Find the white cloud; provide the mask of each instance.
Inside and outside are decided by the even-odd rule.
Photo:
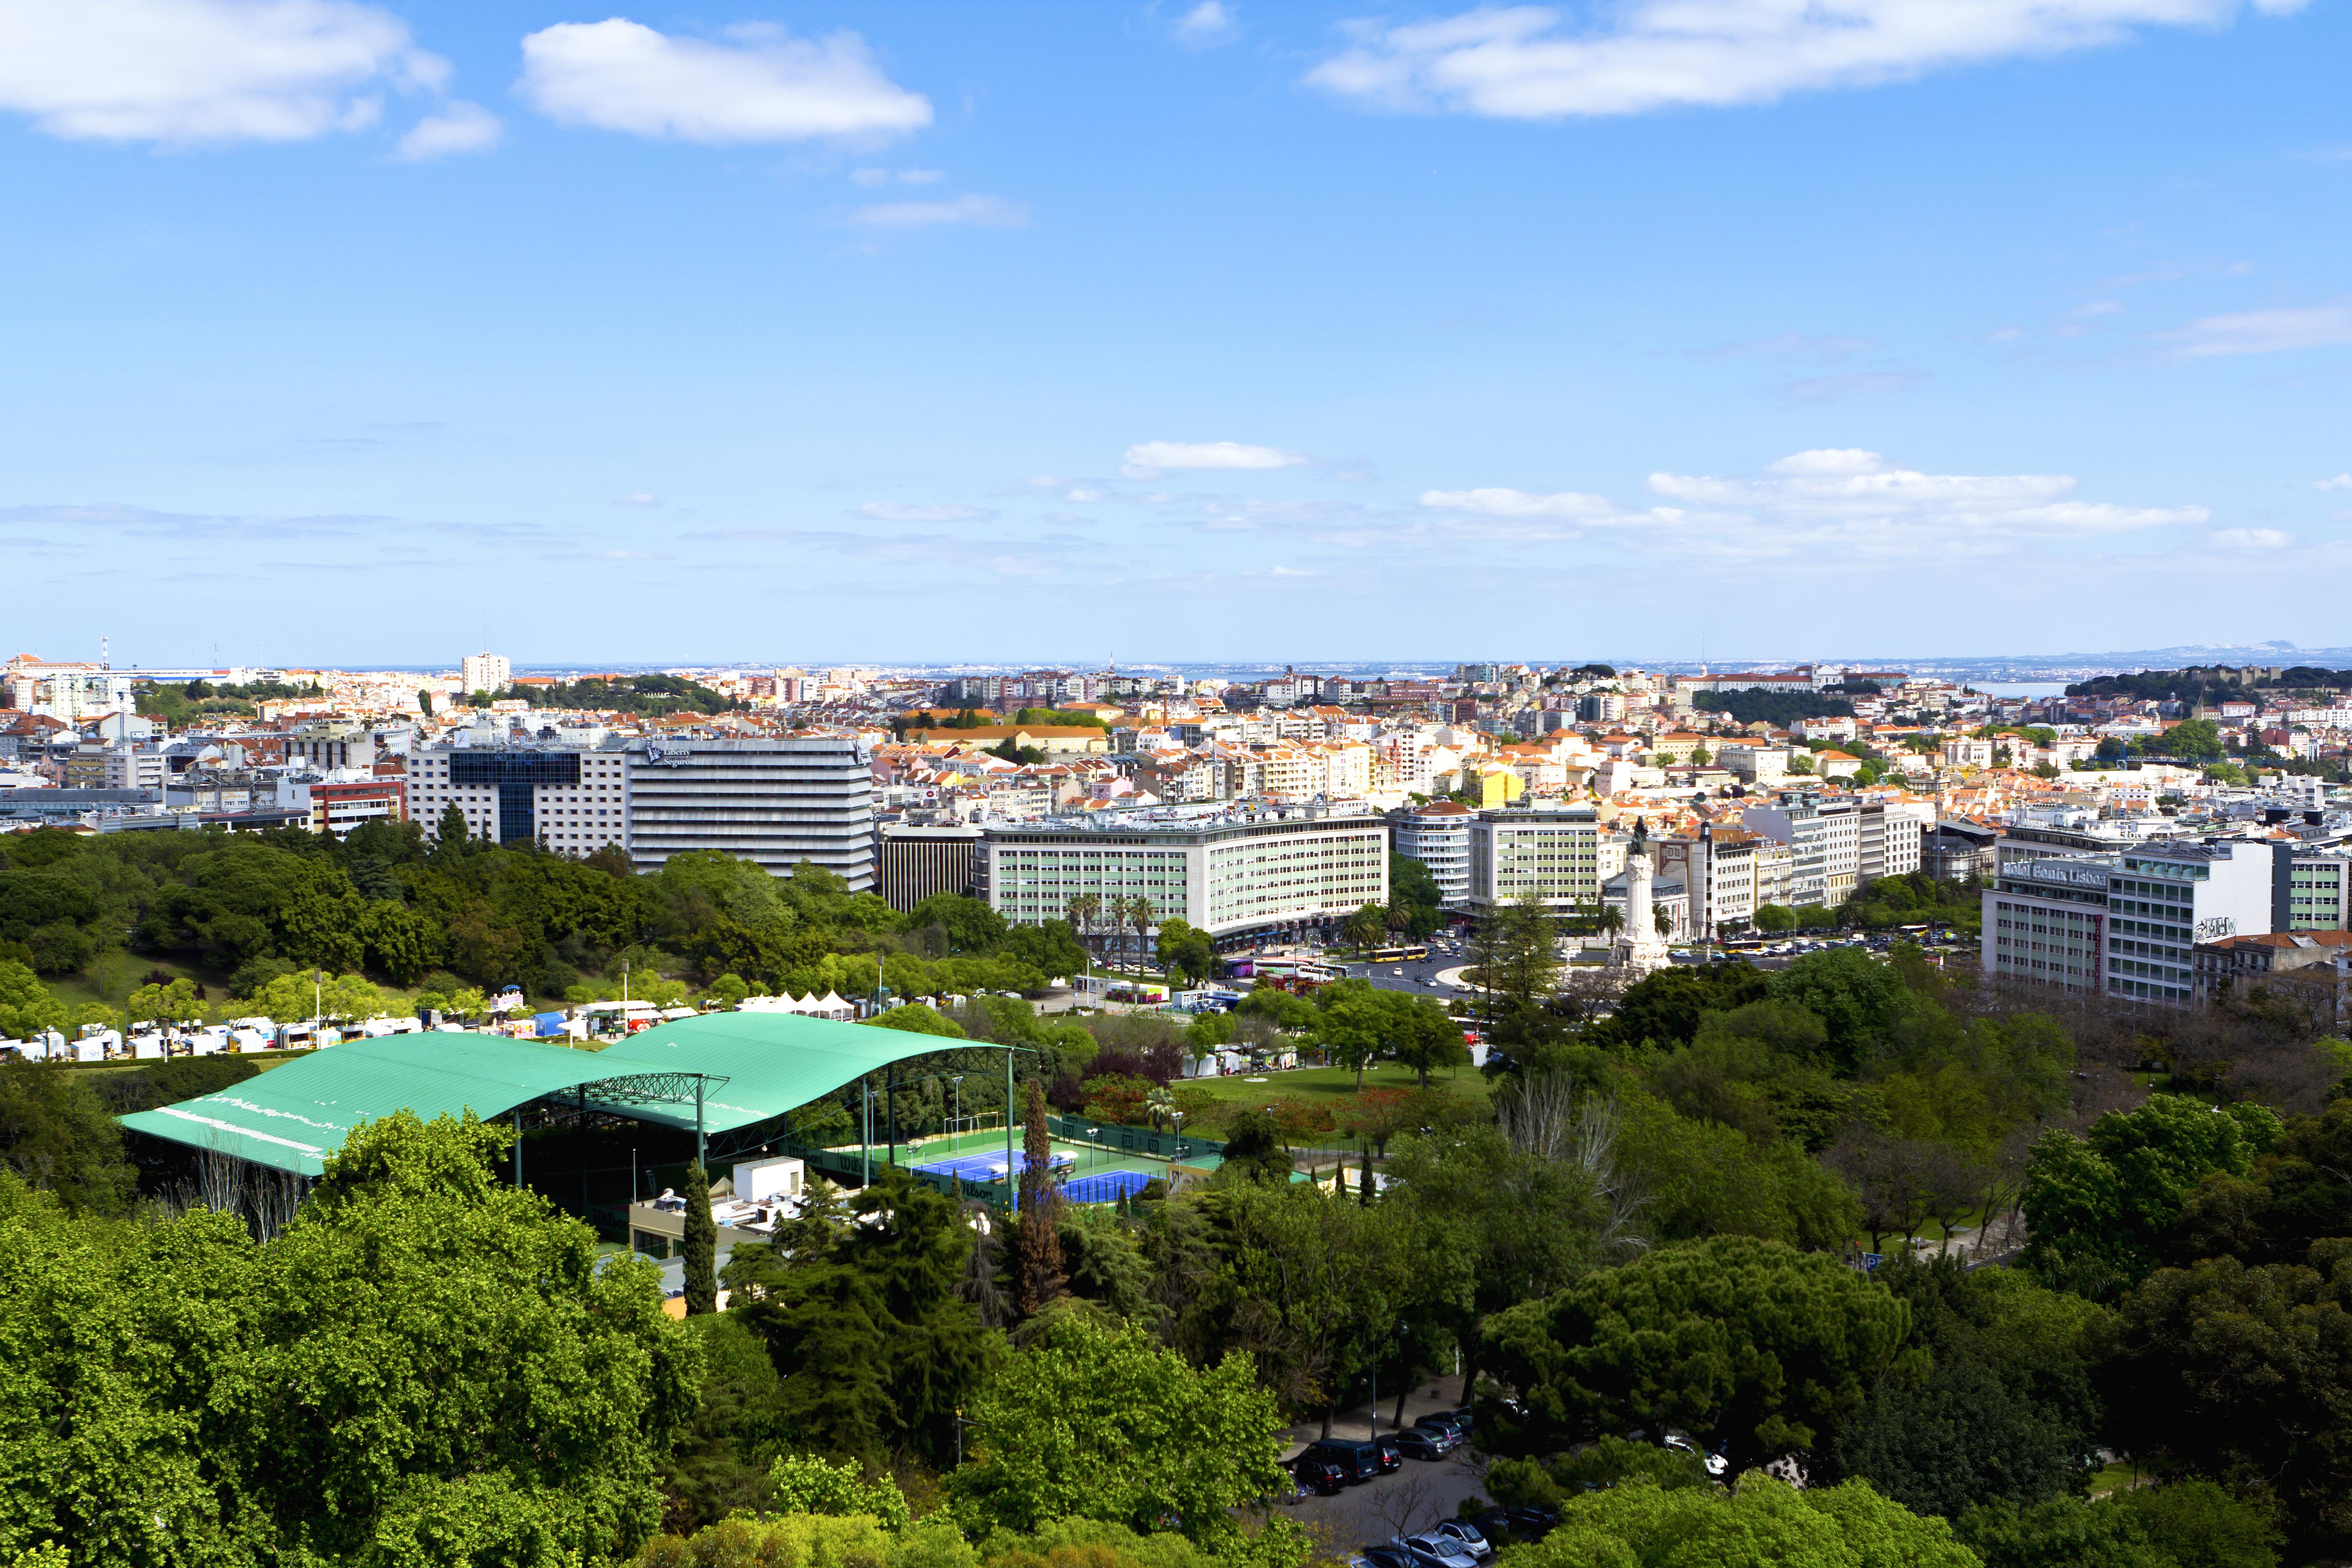
[[[2314,482],[2313,488],[2321,490],[2352,490],[2352,472],[2347,472],[2330,479]]]
[[[2352,343],[2352,306],[2341,303],[2316,307],[2276,309],[2211,316],[2194,321],[2169,334],[2179,355],[2191,358],[2272,353]]]
[[[967,195],[947,200],[886,203],[868,205],[854,211],[846,221],[856,226],[888,228],[911,228],[954,225],[1008,227],[1026,226],[1030,211],[1025,204],[985,195]]]
[[[880,521],[904,522],[940,522],[982,520],[996,515],[988,510],[961,505],[877,501],[865,503],[857,509],[862,515]]]
[[[2074,309],[2068,315],[2078,318],[2084,318],[2124,313],[2127,307],[2120,300],[2104,300],[2087,302]]]
[[[2005,58],[2038,56],[2119,42],[2142,26],[2220,26],[2241,14],[2241,0],[1632,0],[1600,13],[1608,20],[1584,27],[1546,6],[1483,6],[1444,19],[1401,25],[1358,23],[1354,45],[1312,69],[1307,80],[1344,97],[1384,108],[1447,110],[1529,120],[1636,113],[1679,106],[1718,106],[1769,102],[1793,91],[1867,86],[1913,78],[1934,69]],[[2254,0],[2252,9],[2276,15],[2297,10],[2303,0]]]
[[[1617,514],[1620,509],[1606,498],[1576,492],[1534,493],[1505,488],[1486,488],[1465,490],[1425,490],[1419,498],[1422,506],[1483,516],[1509,519],[1561,518],[1601,521]]]
[[[623,504],[637,507],[655,508],[663,505],[658,497],[647,492],[635,492],[621,498]]]
[[[1225,441],[1200,443],[1150,441],[1129,447],[1122,458],[1122,473],[1130,478],[1153,478],[1171,470],[1269,470],[1303,465],[1309,461],[1305,456],[1272,447]]]
[[[861,167],[852,172],[851,180],[861,187],[873,188],[895,182],[910,184],[927,184],[938,183],[944,176],[940,171],[914,168],[898,170],[877,167]]]
[[[1728,478],[1654,473],[1646,488],[1665,504],[1636,509],[1582,492],[1537,493],[1504,489],[1424,492],[1422,505],[1449,514],[1434,521],[1433,537],[1452,542],[1500,543],[1591,542],[1601,536],[1635,552],[1704,555],[1738,563],[1788,562],[1812,570],[1833,570],[1899,560],[1933,561],[1962,554],[2002,553],[2074,540],[2096,540],[2162,527],[2204,523],[2210,517],[2204,507],[2133,508],[2078,500],[2076,479],[2063,475],[1968,476],[1929,474],[1891,464],[1877,453],[1853,447],[1802,451],[1770,463],[1756,475]]]
[[[1205,47],[1224,42],[1238,35],[1238,26],[1234,8],[1216,0],[1202,0],[1186,13],[1174,26],[1173,34],[1179,42],[1194,47]]]
[[[0,0],[0,110],[29,115],[38,130],[59,138],[185,143],[246,141],[292,142],[373,125],[381,116],[382,89],[438,88],[449,75],[446,60],[415,47],[406,24],[386,10],[345,0]]]
[[[1891,465],[1877,453],[1858,449],[1821,449],[1778,459],[1752,479],[1654,474],[1647,482],[1651,492],[1688,508],[1688,543],[1716,553],[1834,560],[1839,556],[1876,558],[2006,552],[2034,544],[2109,537],[2156,528],[2204,522],[2210,514],[2204,507],[2139,508],[2076,500],[2077,479],[2065,475],[1935,475]]]
[[[842,31],[819,39],[797,39],[772,24],[748,24],[727,29],[728,43],[670,37],[624,17],[599,22],[559,24],[524,37],[521,91],[541,112],[562,122],[700,142],[753,142],[828,137],[880,137],[910,132],[931,122],[929,101],[892,83],[875,67],[860,37]]]
[[[2283,548],[2293,542],[2291,535],[2276,530],[2252,528],[2234,528],[2215,531],[2210,537],[2212,543],[2219,548],[2245,551],[2266,551]]]
[[[502,136],[502,125],[498,117],[476,104],[454,100],[437,114],[425,118],[400,140],[394,155],[400,162],[425,162],[453,153],[484,152],[497,146]]]

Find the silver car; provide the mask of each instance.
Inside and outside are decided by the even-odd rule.
[[[1464,1519],[1444,1521],[1435,1526],[1432,1533],[1446,1536],[1459,1542],[1475,1557],[1483,1561],[1493,1556],[1494,1548],[1475,1525]]]

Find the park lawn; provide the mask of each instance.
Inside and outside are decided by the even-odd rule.
[[[1279,1097],[1295,1096],[1320,1102],[1334,1102],[1352,1097],[1357,1090],[1356,1073],[1347,1068],[1321,1067],[1250,1075],[1178,1079],[1171,1088],[1204,1093],[1218,1101],[1263,1104]],[[1482,1105],[1488,1100],[1492,1088],[1483,1074],[1465,1067],[1432,1075],[1432,1089],[1452,1092]],[[1383,1063],[1366,1069],[1362,1086],[1367,1089],[1416,1088],[1419,1080],[1411,1069],[1393,1063]],[[1264,1077],[1265,1082],[1249,1082],[1251,1077]]]

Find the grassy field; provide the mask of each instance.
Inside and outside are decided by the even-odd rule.
[[[1352,1069],[1339,1068],[1311,1068],[1255,1075],[1179,1079],[1171,1088],[1202,1092],[1221,1102],[1265,1104],[1276,1098],[1295,1096],[1320,1102],[1335,1102],[1351,1097],[1357,1089],[1357,1076]],[[1452,1092],[1482,1104],[1490,1097],[1490,1084],[1476,1069],[1465,1068],[1433,1075],[1432,1089]],[[1409,1068],[1391,1062],[1368,1068],[1362,1077],[1364,1089],[1411,1089],[1418,1086],[1418,1077]]]

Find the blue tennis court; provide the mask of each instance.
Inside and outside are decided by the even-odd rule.
[[[1003,1179],[1006,1167],[1006,1155],[1002,1150],[985,1153],[971,1154],[916,1164],[917,1170],[943,1176],[955,1176],[968,1182],[987,1182]],[[1073,1168],[1075,1162],[1073,1155],[1055,1150],[1049,1155],[1047,1165],[1048,1172],[1057,1173]],[[1026,1170],[1025,1153],[1016,1149],[1012,1153],[1012,1171],[1017,1176]]]
[[[1114,1170],[1070,1178],[1064,1184],[1065,1194],[1072,1203],[1093,1204],[1116,1202],[1122,1195],[1132,1195],[1140,1192],[1150,1179],[1142,1173],[1129,1170]]]

